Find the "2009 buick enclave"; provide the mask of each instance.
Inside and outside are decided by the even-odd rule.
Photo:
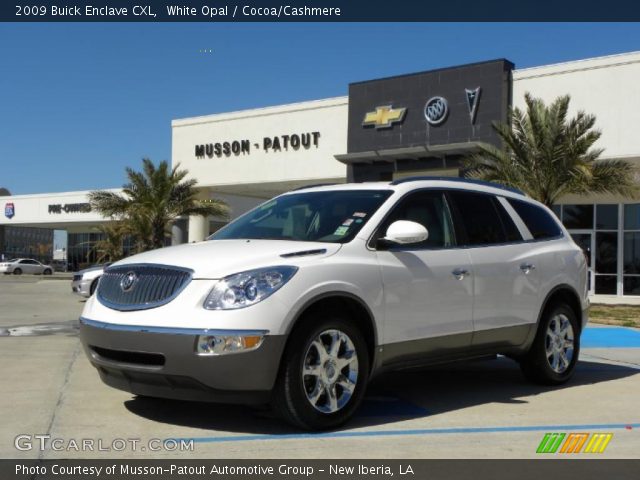
[[[581,332],[587,321],[587,268],[584,255],[549,209],[517,192],[495,185],[459,179],[411,178],[397,181],[312,187],[280,195],[232,222],[204,242],[154,250],[125,259],[106,269],[95,295],[88,300],[81,318],[81,337],[89,358],[106,384],[140,395],[226,402],[271,403],[287,421],[307,429],[332,428],[348,420],[361,402],[370,377],[386,370],[502,353],[518,361],[525,375],[535,381],[556,385],[570,379],[578,358]]]

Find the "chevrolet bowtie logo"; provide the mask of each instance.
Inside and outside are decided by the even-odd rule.
[[[386,106],[382,106],[376,107],[376,110],[371,112],[366,112],[362,126],[375,126],[376,129],[381,128],[389,128],[395,123],[401,122],[404,118],[407,108],[399,108],[395,109],[390,105]]]

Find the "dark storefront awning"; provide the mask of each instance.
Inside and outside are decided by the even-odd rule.
[[[465,142],[430,146],[430,145],[368,151],[334,155],[337,160],[348,165],[358,163],[389,162],[393,162],[399,160],[419,160],[429,158],[443,158],[446,156],[467,155],[478,150],[479,142]]]

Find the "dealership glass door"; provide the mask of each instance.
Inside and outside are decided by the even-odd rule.
[[[595,276],[593,266],[594,262],[595,240],[593,232],[589,231],[570,231],[571,236],[576,243],[585,253],[588,265],[588,291],[590,295],[594,294]]]

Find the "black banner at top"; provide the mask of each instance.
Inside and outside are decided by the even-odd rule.
[[[16,0],[0,2],[0,21],[7,22],[307,22],[468,21],[640,21],[640,2],[628,0],[611,0],[607,2],[596,2],[585,0],[488,0],[481,2],[474,0],[234,0],[61,0],[55,2],[48,2],[37,0]],[[384,32],[382,31],[379,41],[384,42]]]

